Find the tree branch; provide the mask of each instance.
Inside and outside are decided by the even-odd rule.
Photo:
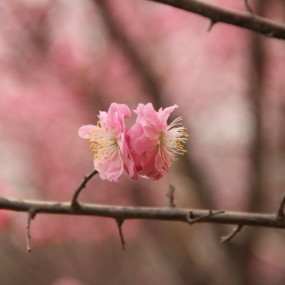
[[[33,207],[34,208],[30,208],[27,212],[27,216],[26,233],[26,238],[27,248],[27,252],[30,253],[32,249],[31,248],[31,235],[30,230],[31,226],[31,222],[35,217],[37,213],[37,208]]]
[[[74,193],[71,202],[71,207],[74,209],[79,208],[80,205],[79,204],[78,199],[79,195],[84,188],[85,188],[88,181],[99,172],[96,170],[92,170],[90,173],[85,176],[84,177],[82,181],[77,188]]]
[[[209,4],[205,3],[201,1],[191,0],[149,0],[151,1],[169,5],[174,7],[188,11],[205,17],[210,19],[212,23],[216,23],[220,22],[229,24],[253,31],[268,37],[276,38],[281,39],[285,39],[285,24],[277,23],[268,19],[246,12],[239,12],[227,9],[225,9]]]
[[[188,223],[188,217],[191,212],[191,219],[200,219],[196,222],[203,223],[230,224],[239,224],[245,226],[250,226],[276,228],[285,228],[285,221],[276,218],[276,213],[270,213],[266,214],[260,213],[235,212],[219,211],[219,215],[209,215],[209,210],[179,208],[159,207],[132,207],[92,204],[82,203],[78,209],[72,208],[71,203],[67,202],[41,201],[11,199],[0,197],[0,209],[13,211],[26,212],[36,210],[37,215],[41,213],[51,214],[74,215],[99,216],[109,218],[113,218],[116,220],[139,219],[174,221],[179,221]]]
[[[122,219],[116,219],[117,224],[119,233],[120,240],[123,252],[124,251],[126,250],[126,244],[123,233],[122,228],[122,224],[123,226],[124,220]]]
[[[244,4],[246,9],[249,13],[253,13],[253,11],[249,3],[248,4],[248,0],[244,0]]]
[[[225,211],[222,210],[214,212],[211,210],[210,210],[204,215],[203,215],[196,217],[192,217],[195,216],[191,210],[186,217],[187,222],[191,225],[197,223],[201,222],[201,221],[213,216],[219,215],[225,212]]]
[[[241,225],[237,225],[229,234],[222,237],[221,238],[221,243],[225,243],[228,242],[234,238],[241,230],[243,226]]]
[[[177,207],[176,206],[174,202],[174,195],[175,189],[173,185],[169,185],[169,189],[167,194],[166,195],[169,201],[168,203],[168,207],[173,208]]]
[[[283,194],[283,196],[276,214],[278,220],[284,220],[284,216],[285,216],[284,212],[285,202],[285,194]]]

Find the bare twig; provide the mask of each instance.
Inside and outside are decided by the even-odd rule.
[[[28,212],[32,209],[36,209],[37,216],[40,213],[50,214],[73,215],[97,216],[116,219],[121,219],[125,220],[130,219],[138,219],[157,220],[172,221],[189,222],[187,218],[194,219],[200,218],[194,222],[221,224],[241,224],[244,226],[250,226],[274,228],[285,228],[285,220],[276,220],[276,213],[257,213],[239,212],[217,211],[212,211],[205,209],[170,208],[168,207],[130,207],[81,203],[79,208],[75,211],[73,211],[70,202],[44,201],[23,200],[19,199],[5,198],[0,198],[0,209],[5,210],[24,212]]]
[[[207,214],[196,217],[195,218],[195,214],[191,210],[186,217],[187,222],[191,225],[195,223],[202,222],[204,220],[217,215],[225,213],[224,212],[222,209],[221,211],[217,211],[213,212],[212,210],[209,210]]]
[[[210,20],[210,23],[208,28],[207,31],[210,32],[215,24],[216,24],[216,22],[212,20]]]
[[[169,189],[167,194],[165,195],[167,196],[169,200],[168,205],[171,208],[175,208],[176,206],[174,202],[174,195],[175,189],[173,185],[169,185]]]
[[[241,230],[243,226],[243,225],[240,224],[235,227],[233,229],[229,234],[222,237],[221,238],[221,243],[225,243],[228,242],[236,236]]]
[[[97,170],[93,170],[88,174],[87,174],[79,185],[77,189],[75,191],[72,198],[71,203],[71,210],[78,209],[80,205],[79,204],[77,200],[80,193],[86,186],[87,182],[94,176],[99,172]]]
[[[285,199],[285,193],[282,198],[278,209],[277,212],[276,216],[277,220],[284,220],[285,214],[284,215]]]
[[[31,248],[30,239],[31,241],[30,227],[32,218],[31,217],[30,210],[27,214],[27,220],[26,231],[26,235],[27,251],[28,253],[31,252]]]
[[[123,251],[127,250],[126,249],[126,244],[123,233],[122,228],[123,222],[124,224],[124,219],[117,218],[116,220],[119,232],[120,239],[122,248]]]
[[[253,14],[253,11],[251,7],[248,2],[248,0],[244,0],[244,4],[246,9],[249,13]]]
[[[27,250],[28,253],[30,253],[32,249],[31,248],[31,233],[30,235],[31,222],[35,217],[37,212],[37,208],[32,208],[28,210],[27,214],[27,218],[26,233]]]
[[[259,16],[251,13],[245,12],[238,12],[233,10],[225,9],[207,3],[203,1],[191,0],[148,0],[151,1],[156,2],[168,5],[191,12],[209,18],[212,22],[219,23],[217,22],[225,23],[247,29],[263,35],[269,37],[277,38],[281,39],[285,39],[285,25]]]

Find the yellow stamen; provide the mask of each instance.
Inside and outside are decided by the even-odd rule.
[[[117,140],[117,139],[111,131],[110,133],[108,127],[100,127],[100,123],[98,121],[97,125],[99,128],[95,129],[90,132],[91,137],[89,140],[90,147],[93,153],[93,156],[94,160],[110,160],[116,155],[119,150],[119,146]]]
[[[170,165],[170,160],[177,160],[177,156],[179,155],[183,155],[188,151],[185,149],[185,145],[188,139],[188,135],[186,132],[186,128],[182,126],[178,126],[181,125],[182,118],[180,117],[179,117],[173,121],[160,136],[157,142],[157,146],[162,157],[165,162],[169,165]]]

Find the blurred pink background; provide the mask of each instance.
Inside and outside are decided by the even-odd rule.
[[[275,212],[285,188],[285,45],[284,41],[267,38],[236,27],[218,23],[208,32],[210,20],[171,7],[144,0],[102,1],[1,0],[0,5],[0,190],[1,196],[30,199],[66,201],[71,199],[73,193],[85,174],[92,170],[92,155],[87,143],[78,137],[77,130],[83,124],[96,124],[98,110],[107,110],[111,102],[124,103],[134,110],[139,103],[152,102],[156,108],[177,104],[179,108],[174,112],[173,117],[182,116],[189,133],[188,154],[176,162],[167,177],[155,182],[143,179],[134,183],[125,174],[119,183],[104,182],[97,176],[92,179],[80,197],[80,201],[119,205],[142,206],[166,206],[169,183],[175,186],[175,204],[179,207],[269,212]],[[125,221],[123,229],[127,244],[127,252],[122,252],[115,221],[104,218],[38,215],[31,225],[32,253],[26,254],[26,215],[22,213],[0,211],[0,280],[3,285],[29,284],[54,285],[127,284],[215,284],[219,285],[252,284],[285,284],[285,238],[283,230],[245,228],[228,244],[220,245],[220,237],[231,230],[230,226],[202,224],[190,227],[186,224],[150,221]],[[285,1],[254,0],[250,3],[256,13],[279,22],[285,22]],[[209,0],[205,2],[240,11],[245,10],[243,1]]]

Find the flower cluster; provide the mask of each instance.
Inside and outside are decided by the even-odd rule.
[[[175,105],[164,109],[160,108],[158,112],[154,110],[152,103],[145,104],[139,104],[135,112],[137,116],[136,121],[133,126],[129,129],[125,126],[125,118],[130,117],[131,112],[128,106],[123,104],[112,103],[108,111],[99,113],[97,125],[85,125],[81,127],[78,132],[79,136],[89,141],[90,147],[93,153],[94,167],[99,173],[101,178],[111,181],[117,181],[122,174],[124,169],[132,179],[136,180],[140,176],[156,180],[160,179],[168,172],[172,161],[176,159],[178,155],[183,155],[186,151],[184,148],[188,136],[184,128],[181,124],[182,118],[178,118],[168,125],[167,120],[170,114],[179,106]]]

